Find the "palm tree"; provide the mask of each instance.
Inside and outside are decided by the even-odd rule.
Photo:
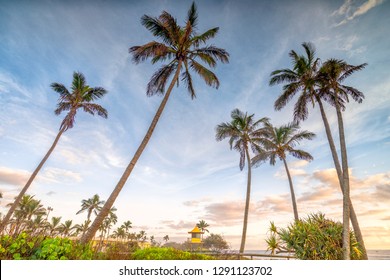
[[[350,232],[349,228],[350,212],[350,192],[349,177],[347,153],[344,125],[342,115],[342,110],[345,108],[344,103],[349,101],[348,95],[350,96],[359,103],[361,103],[364,97],[363,93],[352,87],[346,86],[341,84],[345,79],[355,72],[363,69],[368,64],[362,64],[357,66],[349,65],[344,60],[330,59],[324,63],[319,71],[321,82],[321,87],[320,91],[323,96],[335,106],[337,115],[339,132],[341,157],[342,161],[342,169],[344,190],[343,201],[343,253],[344,259],[350,259]]]
[[[68,237],[72,235],[75,228],[72,224],[74,222],[71,220],[66,220],[65,222],[61,224],[58,228],[59,232],[62,236],[63,237]]]
[[[48,224],[49,232],[49,236],[55,236],[55,232],[59,233],[60,231],[60,225],[61,217],[52,217],[51,219],[51,223]]]
[[[238,109],[234,109],[231,113],[232,122],[221,123],[216,128],[216,140],[221,141],[226,138],[229,138],[230,149],[234,149],[240,153],[240,161],[239,165],[241,172],[245,165],[245,159],[247,162],[248,167],[247,184],[246,199],[241,244],[240,249],[240,253],[243,253],[245,248],[247,225],[250,200],[251,184],[251,158],[249,152],[250,147],[253,151],[257,150],[257,151],[261,150],[259,140],[261,137],[263,132],[260,126],[268,121],[267,117],[256,121],[254,119],[254,115],[245,114]]]
[[[308,111],[307,104],[310,103],[314,106],[316,102],[319,106],[321,115],[324,125],[327,138],[331,152],[337,174],[341,191],[344,195],[344,183],[343,174],[330,127],[324,108],[322,101],[323,96],[319,89],[322,83],[319,74],[320,62],[319,58],[315,58],[315,47],[310,43],[302,43],[306,55],[299,55],[292,49],[289,54],[292,59],[293,69],[286,69],[276,70],[271,73],[270,85],[286,83],[283,87],[283,93],[277,99],[274,106],[275,110],[280,110],[298,93],[300,93],[298,100],[295,104],[294,109],[294,121],[305,120],[308,116]],[[349,201],[350,209],[350,217],[357,240],[361,246],[364,260],[368,258],[358,220],[351,201]]]
[[[63,84],[55,83],[51,83],[51,88],[60,95],[55,114],[60,115],[63,111],[68,111],[60,126],[59,131],[52,145],[44,157],[36,168],[23,188],[15,200],[13,204],[4,218],[0,226],[0,232],[2,232],[10,219],[21,199],[28,189],[40,170],[51,154],[56,146],[62,134],[67,130],[73,127],[74,125],[77,110],[82,109],[86,112],[93,115],[96,113],[100,116],[107,118],[107,110],[97,104],[92,102],[104,96],[107,92],[104,88],[100,87],[92,88],[86,84],[85,76],[79,72],[73,72],[73,79],[71,89],[71,93]]]
[[[209,223],[208,225],[204,220],[200,220],[196,225],[202,232],[208,232],[210,231],[206,228],[209,227]]]
[[[313,159],[310,154],[302,150],[296,149],[295,147],[300,141],[305,139],[310,140],[315,136],[315,134],[307,131],[299,131],[300,126],[296,123],[291,123],[279,127],[275,127],[266,122],[264,134],[267,136],[262,139],[263,148],[252,160],[253,165],[269,160],[271,165],[275,165],[276,161],[278,157],[284,164],[289,183],[294,215],[295,221],[299,220],[298,212],[292,180],[287,163],[286,158],[287,154],[290,154],[295,157],[300,159],[309,160],[309,161]]]
[[[83,199],[81,205],[81,210],[80,210],[75,214],[79,214],[85,211],[87,211],[87,220],[90,221],[91,214],[93,213],[96,215],[98,215],[99,211],[101,210],[102,206],[104,203],[104,201],[100,200],[100,198],[98,194],[96,194],[91,198],[87,199]]]
[[[96,218],[90,229],[81,241],[82,243],[86,243],[91,240],[121,191],[142,153],[149,141],[168,100],[172,90],[175,84],[179,84],[180,78],[187,87],[191,98],[195,98],[196,96],[190,71],[190,69],[196,72],[205,81],[207,85],[219,88],[219,81],[216,75],[211,71],[202,65],[199,60],[211,67],[215,67],[218,60],[224,63],[228,62],[229,55],[225,50],[212,46],[199,47],[209,39],[215,37],[219,29],[218,27],[209,30],[201,34],[196,34],[195,30],[197,25],[198,18],[197,11],[194,2],[189,9],[187,19],[184,27],[179,26],[174,17],[165,11],[157,18],[155,18],[145,15],[141,18],[141,23],[155,36],[159,38],[162,42],[153,41],[141,46],[133,46],[129,50],[133,57],[133,61],[138,64],[150,58],[152,63],[162,62],[169,60],[168,64],[164,65],[154,73],[147,87],[147,96],[151,96],[156,94],[165,95],[143,140],[100,213]],[[165,87],[169,78],[174,75],[166,92]]]
[[[165,242],[166,244],[169,240],[169,236],[167,235],[166,234],[163,238],[163,239]]]

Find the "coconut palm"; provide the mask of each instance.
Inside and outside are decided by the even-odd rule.
[[[210,231],[206,228],[209,227],[209,223],[208,225],[204,220],[200,220],[196,225],[202,232],[208,232]]]
[[[60,225],[59,224],[58,230],[62,237],[68,237],[72,235],[75,228],[76,227],[72,225],[73,221],[71,220],[66,220],[65,222]]]
[[[169,236],[167,235],[166,234],[163,238],[163,239],[165,242],[166,244],[169,240]]]
[[[238,109],[234,109],[231,113],[232,121],[219,124],[216,128],[216,140],[221,141],[226,138],[229,138],[230,149],[234,149],[240,153],[240,160],[239,165],[241,172],[245,166],[245,161],[247,161],[248,170],[247,179],[246,201],[245,205],[243,227],[240,249],[240,253],[243,253],[245,248],[247,226],[250,200],[251,184],[251,159],[249,150],[250,148],[254,151],[261,151],[259,140],[262,136],[263,131],[261,126],[267,122],[267,117],[256,121],[254,119],[254,114],[250,115],[244,113]]]
[[[91,198],[87,199],[83,199],[81,203],[81,210],[80,210],[75,214],[79,214],[83,212],[87,211],[87,220],[90,221],[91,214],[93,213],[96,215],[98,215],[99,211],[101,210],[102,206],[104,203],[104,201],[100,200],[100,198],[98,194],[96,194]]]
[[[315,134],[307,131],[300,131],[298,123],[291,123],[278,127],[273,127],[270,123],[266,123],[264,133],[265,137],[261,140],[263,147],[256,156],[253,157],[252,164],[255,165],[268,160],[271,165],[275,165],[277,157],[283,162],[285,168],[289,183],[292,202],[295,221],[299,220],[298,212],[292,180],[287,163],[286,157],[289,154],[299,159],[307,160],[309,161],[313,159],[309,153],[295,148],[296,145],[302,140],[310,140],[314,138]]]
[[[79,109],[83,109],[84,111],[93,115],[97,113],[101,117],[107,118],[107,111],[99,105],[92,102],[104,96],[107,92],[104,88],[100,87],[91,88],[86,82],[84,75],[79,72],[73,72],[73,79],[71,89],[71,93],[63,84],[57,83],[52,83],[51,88],[60,95],[56,110],[54,111],[56,115],[60,115],[63,112],[68,112],[62,122],[58,133],[52,145],[44,157],[31,175],[26,184],[20,192],[7,214],[2,221],[0,228],[0,232],[2,232],[15,210],[21,199],[28,189],[40,170],[51,154],[56,146],[62,134],[67,130],[73,127],[74,125],[76,114]]]
[[[342,110],[345,108],[344,103],[349,101],[349,95],[357,102],[361,103],[364,97],[363,93],[352,87],[341,84],[345,79],[355,72],[363,69],[368,64],[362,64],[357,66],[349,65],[344,60],[328,59],[322,66],[319,71],[319,75],[321,79],[321,87],[320,92],[324,98],[328,100],[331,104],[335,106],[337,115],[339,132],[341,157],[342,161],[342,169],[344,190],[343,201],[343,253],[344,259],[350,259],[350,232],[349,228],[350,212],[350,192],[349,177],[347,153],[344,124],[342,116]]]
[[[60,225],[61,217],[51,217],[51,221],[52,222],[48,223],[49,236],[53,236],[57,235],[60,231]]]
[[[300,94],[296,103],[295,103],[293,116],[295,121],[305,120],[309,114],[307,105],[311,103],[313,107],[318,104],[324,125],[327,138],[337,174],[341,191],[344,193],[344,183],[343,174],[328,120],[325,111],[322,101],[324,96],[319,89],[322,83],[319,73],[319,68],[321,67],[319,58],[315,58],[315,47],[310,43],[303,43],[302,45],[305,51],[305,55],[299,55],[292,49],[288,55],[291,57],[293,66],[292,69],[284,69],[276,70],[271,73],[270,85],[285,83],[283,87],[283,92],[276,100],[274,106],[275,110],[281,110],[288,102],[292,100],[295,95]],[[368,258],[358,220],[351,201],[349,201],[350,209],[350,217],[358,242],[362,248],[363,258],[368,260]],[[344,104],[339,96],[334,98],[338,98],[338,104]],[[328,102],[331,99],[327,98]]]
[[[211,45],[203,47],[200,46],[205,43],[210,39],[216,36],[219,28],[213,28],[201,34],[196,33],[198,18],[197,10],[194,2],[189,9],[187,19],[184,27],[178,25],[174,17],[165,11],[157,18],[152,17],[145,15],[141,18],[141,23],[155,36],[161,40],[161,42],[153,41],[141,46],[133,46],[129,50],[133,57],[133,61],[137,64],[151,58],[152,65],[158,62],[163,62],[168,60],[168,62],[155,72],[147,86],[147,96],[151,96],[157,94],[164,95],[160,105],[145,136],[133,157],[104,206],[101,212],[96,218],[90,229],[81,242],[85,243],[91,240],[113,204],[126,182],[142,153],[149,141],[168,100],[172,90],[175,84],[179,84],[180,79],[186,86],[191,98],[195,98],[196,96],[192,78],[190,70],[194,71],[205,81],[207,85],[219,88],[219,81],[216,75],[211,71],[201,64],[201,62],[206,64],[211,67],[215,67],[218,60],[224,63],[228,62],[229,54],[224,50]],[[173,74],[173,77],[166,92],[165,87],[169,79]]]

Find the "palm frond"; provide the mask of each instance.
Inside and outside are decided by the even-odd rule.
[[[296,82],[288,84],[284,87],[284,92],[277,98],[274,104],[274,109],[276,110],[280,110],[286,106],[289,101],[293,98],[296,93],[300,90],[301,86],[299,82]]]
[[[187,87],[187,89],[192,99],[196,98],[196,96],[195,91],[193,86],[191,74],[190,75],[187,62],[186,60],[184,64],[185,66],[185,70],[182,74],[182,81],[184,81],[186,83]]]
[[[223,63],[228,63],[229,61],[229,53],[225,50],[221,48],[216,47],[212,45],[201,48],[198,48],[192,52],[190,53],[196,55],[200,54],[207,55],[208,55],[215,59],[220,61]]]
[[[295,150],[295,149],[290,151],[290,154],[299,159],[310,161],[314,160],[313,159],[312,155],[307,152],[306,152],[302,150]]]
[[[106,109],[101,106],[97,104],[89,103],[84,103],[79,106],[82,107],[84,111],[93,115],[97,113],[100,116],[104,118],[107,118],[108,114]]]
[[[219,81],[217,77],[214,73],[195,61],[196,60],[190,60],[190,66],[193,70],[199,74],[206,83],[208,85],[214,87],[218,89],[219,85]]]
[[[62,95],[69,96],[70,94],[70,93],[66,87],[62,84],[58,83],[53,83],[50,85],[53,90],[58,93],[62,96]]]
[[[166,44],[170,45],[174,45],[177,41],[173,38],[172,37],[171,31],[167,29],[168,23],[166,22],[171,22],[172,20],[174,21],[174,25],[177,26],[176,21],[172,16],[165,12],[164,11],[160,17],[161,18],[156,18],[145,15],[141,17],[141,24],[147,28],[153,35],[163,40]]]
[[[60,115],[63,111],[67,111],[71,109],[72,108],[72,104],[69,102],[59,102],[57,105],[57,107],[54,112],[55,112],[56,115]]]
[[[73,92],[80,90],[85,87],[85,83],[86,83],[84,75],[80,72],[74,72],[73,75],[72,85],[71,88]]]
[[[154,41],[153,41],[141,46],[134,46],[130,48],[129,47],[129,51],[132,55],[132,61],[137,64],[146,60],[151,57],[154,64],[155,62],[167,59],[171,59],[173,57],[173,53],[171,49],[167,46],[164,44]]]
[[[298,77],[296,73],[293,71],[289,69],[279,69],[281,70],[276,70],[271,73],[271,78],[269,84],[271,86],[282,83],[287,82],[296,82],[298,81]]]
[[[199,35],[195,36],[191,39],[192,44],[197,48],[201,44],[207,43],[205,42],[208,40],[214,38],[217,34],[219,30],[219,27],[215,27],[215,28],[210,29],[203,33]]]
[[[342,81],[348,77],[352,74],[357,71],[363,70],[368,64],[366,63],[364,63],[356,66],[348,65],[349,66],[347,70],[341,75],[339,80]]]
[[[103,97],[108,91],[102,87],[96,87],[94,88],[90,88],[92,89],[88,90],[84,96],[84,100],[88,101],[92,101]]]
[[[165,86],[167,82],[168,79],[176,68],[178,66],[174,63],[172,63],[168,65],[163,65],[159,70],[154,73],[152,77],[147,86],[147,96],[151,96],[157,93],[158,94],[164,94],[165,90]]]
[[[197,15],[197,10],[195,2],[193,2],[188,12],[187,17],[187,21],[191,24],[192,28],[196,28],[197,24],[198,14]]]

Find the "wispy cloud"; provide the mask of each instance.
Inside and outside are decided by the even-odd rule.
[[[346,0],[342,6],[338,9],[332,13],[332,16],[339,15],[337,16],[342,16],[347,17],[341,21],[337,24],[336,23],[335,27],[343,25],[357,17],[362,15],[366,13],[373,8],[383,3],[385,1],[383,0],[369,0],[365,2],[361,5],[357,7],[354,7],[354,4],[352,0]]]

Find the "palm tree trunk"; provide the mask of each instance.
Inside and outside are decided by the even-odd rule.
[[[0,227],[0,234],[4,230],[15,210],[19,204],[22,198],[28,189],[40,170],[51,154],[56,146],[62,134],[65,130],[63,127],[58,133],[52,145],[44,157],[36,168],[23,188],[15,200],[12,204],[8,212],[2,221]]]
[[[241,255],[244,252],[246,240],[247,225],[248,221],[249,206],[250,202],[251,184],[251,162],[249,154],[248,148],[246,148],[245,153],[246,153],[248,169],[247,184],[246,201],[245,206],[244,217],[243,226],[242,237],[241,242],[240,251]]]
[[[293,208],[294,213],[294,217],[295,221],[299,221],[298,212],[296,201],[295,194],[291,177],[286,160],[284,159],[286,158],[282,158],[286,171],[288,177],[290,189],[291,196]]]
[[[170,96],[172,90],[175,84],[178,79],[180,73],[182,62],[180,59],[178,65],[175,75],[172,80],[158,109],[146,134],[137,150],[122,176],[102,209],[95,219],[93,223],[89,229],[86,233],[80,240],[81,244],[85,244],[91,241],[104,219],[109,213],[109,212],[120,192],[124,186],[133,169],[150,139],[153,132]]]
[[[317,102],[319,105],[321,114],[325,128],[326,133],[331,152],[334,163],[338,178],[340,187],[343,195],[344,194],[343,179],[343,175],[333,139],[330,128],[323,106],[321,99],[316,96]],[[356,213],[354,209],[352,201],[350,199],[349,203],[350,209],[350,218],[356,238],[360,246],[362,253],[362,258],[368,261],[368,257],[363,238],[358,220]]]
[[[338,122],[340,143],[341,157],[342,161],[343,181],[344,185],[343,202],[343,259],[350,260],[350,229],[349,225],[350,215],[350,208],[349,204],[350,200],[349,175],[348,167],[347,152],[346,148],[344,128],[343,123],[342,114],[338,103],[336,101],[336,107]]]

